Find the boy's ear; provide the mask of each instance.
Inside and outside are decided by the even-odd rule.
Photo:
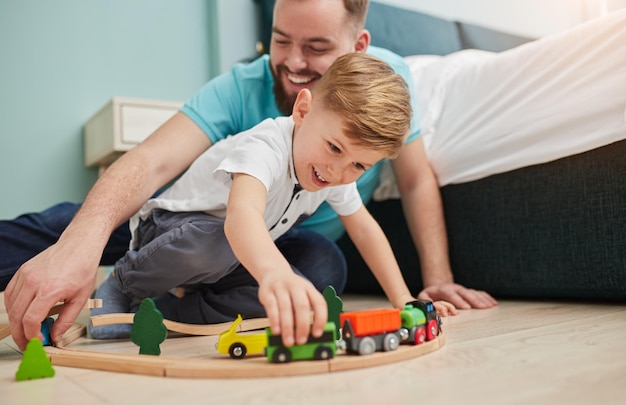
[[[293,121],[298,125],[300,125],[305,115],[309,112],[311,105],[312,99],[312,95],[309,89],[302,89],[298,94],[295,101],[292,113]]]

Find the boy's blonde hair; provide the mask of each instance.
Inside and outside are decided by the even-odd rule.
[[[325,108],[344,117],[344,132],[347,137],[357,140],[357,145],[377,150],[390,158],[396,157],[409,133],[412,113],[409,90],[406,81],[392,69],[386,62],[365,53],[349,53],[338,58],[329,68],[312,90],[313,97],[318,99]]]

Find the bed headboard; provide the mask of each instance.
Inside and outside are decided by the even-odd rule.
[[[399,8],[373,1],[370,4],[366,26],[372,35],[372,45],[389,49],[402,56],[424,54],[445,55],[463,49],[473,48],[491,51],[500,51],[511,48],[531,40],[531,39],[461,22],[453,21],[414,11]],[[274,0],[254,0],[260,7],[260,18],[261,40],[267,53],[271,35]]]

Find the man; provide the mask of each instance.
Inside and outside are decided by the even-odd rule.
[[[56,342],[75,320],[92,291],[97,268],[112,233],[135,213],[152,194],[186,169],[193,161],[216,141],[232,133],[238,133],[271,116],[288,114],[299,89],[312,87],[337,57],[350,52],[368,52],[385,60],[396,68],[408,70],[399,57],[380,49],[368,49],[370,41],[369,33],[363,28],[368,4],[367,0],[280,0],[276,2],[269,61],[265,59],[263,69],[271,69],[270,75],[258,71],[258,80],[248,89],[256,91],[256,99],[247,94],[234,106],[222,100],[224,93],[210,93],[226,86],[236,72],[230,72],[211,81],[175,115],[141,144],[121,157],[101,176],[87,196],[82,206],[54,244],[21,266],[6,288],[5,300],[13,337],[20,348],[25,348],[28,339],[39,335],[40,324],[51,307],[60,301],[65,303],[51,331],[52,340]],[[407,219],[420,255],[424,289],[418,297],[434,300],[447,300],[459,308],[486,308],[497,304],[486,292],[467,289],[454,283],[447,255],[447,239],[438,184],[425,156],[423,141],[419,138],[418,112],[414,111],[414,124],[409,141],[393,164]],[[332,260],[333,273],[345,271],[344,259],[333,242],[313,232],[295,229],[296,234],[284,246],[277,240],[277,245],[283,254],[301,257],[301,273],[313,276],[324,268],[317,263],[305,263],[304,258]],[[372,193],[376,171],[363,176],[360,191]],[[312,246],[317,254],[306,250],[306,246]],[[127,250],[127,242],[119,256]],[[66,214],[66,224],[72,216]]]

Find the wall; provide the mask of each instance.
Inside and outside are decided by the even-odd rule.
[[[235,63],[245,61],[256,57],[257,53],[256,48],[256,42],[260,36],[259,19],[259,6],[252,0],[216,0],[216,13],[217,19],[216,23],[215,50],[214,55],[219,62],[217,68],[219,72],[224,72],[230,69]]]
[[[374,0],[378,2],[432,14],[444,18],[477,24],[490,28],[524,36],[535,38],[561,31],[607,12],[626,6],[626,0]]]
[[[38,211],[60,201],[81,201],[97,176],[95,169],[86,169],[83,164],[82,124],[113,96],[121,96],[184,101],[216,72],[210,57],[210,30],[215,11],[213,0],[11,0],[0,3],[0,218],[6,219],[27,211]]]

